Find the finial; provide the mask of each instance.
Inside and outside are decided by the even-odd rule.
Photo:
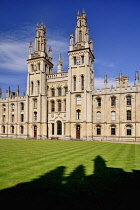
[[[74,36],[72,32],[70,35],[70,45],[73,45],[74,43]]]
[[[29,49],[29,54],[32,54],[32,42],[30,42]]]
[[[44,27],[43,21],[41,21],[41,25],[39,26]]]
[[[58,57],[58,61],[57,65],[58,69],[57,67],[57,73],[60,73],[62,70],[62,65],[63,67],[62,62],[62,60],[61,53]]]
[[[2,96],[2,88],[0,88],[0,99]]]
[[[80,13],[79,10],[78,10],[77,14],[79,17]]]
[[[16,96],[19,96],[19,85],[17,85],[16,92]]]
[[[61,53],[58,57],[58,65],[61,64],[62,64],[62,60]]]
[[[139,80],[139,75],[138,70],[136,70],[135,75],[135,80]]]
[[[52,57],[52,49],[50,45],[48,52],[48,55],[51,59]]]
[[[85,14],[85,12],[84,7],[82,13]]]

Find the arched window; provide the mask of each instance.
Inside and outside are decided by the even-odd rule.
[[[82,31],[79,31],[79,42],[83,41],[82,40]]]
[[[73,77],[74,87],[74,91],[76,91],[76,76]]]
[[[81,56],[81,59],[83,65],[84,63],[84,56]]]
[[[7,111],[6,110],[6,106],[7,105],[3,104],[3,112]]]
[[[5,133],[5,126],[2,126],[2,131],[4,135]]]
[[[58,88],[58,96],[61,96],[62,89],[60,88]]]
[[[126,134],[128,135],[132,135],[132,129],[131,125],[127,125],[126,128]]]
[[[34,119],[36,122],[37,118],[37,112],[35,110],[34,115]]]
[[[40,81],[38,79],[37,84],[37,91],[39,95],[40,92]]]
[[[51,112],[55,112],[55,102],[53,101],[51,101]]]
[[[52,135],[54,135],[54,123],[52,123]]]
[[[81,105],[81,96],[77,96],[76,99],[76,101],[77,105]]]
[[[97,98],[97,107],[101,107],[101,98]]]
[[[3,117],[2,122],[5,123],[5,114],[1,117]]]
[[[111,97],[111,106],[116,106],[116,98],[115,97]]]
[[[53,88],[52,87],[51,92],[52,97],[56,96],[55,95],[55,89]]]
[[[97,128],[97,135],[101,135],[101,126],[99,125],[95,128]]]
[[[24,132],[24,127],[22,125],[20,128],[20,133],[23,134]]]
[[[116,126],[112,125],[111,128],[111,135],[116,135]]]
[[[127,120],[131,120],[131,110],[127,110]]]
[[[101,112],[98,111],[96,115],[97,119],[97,121],[100,121],[101,119]]]
[[[40,63],[38,63],[38,70],[40,70]]]
[[[81,90],[84,90],[84,76],[82,74],[81,79]]]
[[[24,103],[22,101],[21,105],[21,109],[23,112],[24,108]]]
[[[12,124],[14,121],[14,114],[12,114]]]
[[[62,135],[62,122],[61,121],[57,121],[57,135]]]
[[[31,64],[31,69],[32,73],[34,70],[34,66],[35,65]]]
[[[66,111],[66,100],[64,100],[64,111]]]
[[[12,113],[15,109],[15,105],[13,104],[12,104],[11,105]]]
[[[81,117],[81,110],[77,109],[79,110],[76,110],[76,118],[78,121]]]
[[[37,99],[34,99],[34,108],[37,108]]]
[[[32,80],[31,82],[31,94],[33,94],[34,90],[34,84]]]
[[[76,57],[73,57],[74,61],[74,65],[76,65]]]
[[[58,100],[58,112],[61,112],[61,100]]]
[[[11,126],[11,133],[14,134],[14,126]]]
[[[38,51],[40,51],[40,41],[38,41]]]
[[[111,120],[114,121],[116,120],[116,113],[117,112],[113,111],[111,113]]]
[[[24,114],[21,114],[21,122],[24,122]]]
[[[126,99],[126,103],[127,105],[131,105],[131,96],[127,96]]]
[[[65,96],[68,91],[68,87],[65,87]]]

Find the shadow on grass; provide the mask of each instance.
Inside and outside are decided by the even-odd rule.
[[[27,183],[18,184],[17,186],[7,189],[1,191],[0,196],[1,200],[1,204],[6,210],[6,206],[14,207],[14,209],[20,209],[25,207],[27,209],[77,209],[105,209],[109,210],[120,209],[139,209],[140,187],[140,171],[134,171],[131,173],[125,172],[121,169],[117,168],[110,168],[106,166],[106,162],[101,156],[97,156],[94,160],[94,174],[89,176],[85,176],[85,169],[83,165],[79,165],[68,177],[64,177],[65,169],[67,169],[63,166],[57,168],[44,175],[39,178]]]

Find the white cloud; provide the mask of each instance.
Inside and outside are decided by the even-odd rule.
[[[94,85],[95,89],[100,89],[104,88],[104,78],[102,77],[95,77],[94,81]],[[107,87],[110,88],[113,86],[115,89],[116,87],[116,78],[108,78],[108,80]],[[134,86],[134,82],[133,81],[129,81],[128,84],[128,86],[132,86],[130,87]]]
[[[0,71],[7,70],[9,70],[15,72],[26,72],[27,70],[27,65],[26,60],[28,56],[29,48],[29,42],[33,40],[34,40],[35,33],[35,27],[34,30],[34,34],[32,37],[33,31],[33,27],[30,28],[26,26],[24,31],[24,28],[14,31],[12,31],[10,35],[8,31],[7,34],[1,34],[0,45]],[[63,36],[59,36],[57,40],[57,37],[50,37],[48,44],[48,45],[52,47],[53,53],[53,62],[56,69],[58,55],[61,54],[63,59],[63,66],[64,66],[68,65],[66,64],[68,59],[67,58],[68,44],[66,40]],[[27,28],[29,32],[29,36],[27,36]],[[22,34],[21,36],[19,35]]]
[[[95,77],[95,82],[94,80],[95,85],[94,83],[95,89],[100,89],[104,88],[104,77]],[[116,85],[115,78],[108,78],[108,82],[107,87],[109,88],[113,85],[114,88]]]
[[[50,47],[51,45],[53,54],[53,60],[54,68],[56,71],[58,59],[58,55],[61,54],[62,58],[63,66],[65,68],[68,66],[68,54],[67,56],[68,48],[68,42],[62,37],[60,38],[58,39],[60,40],[54,39],[50,39],[48,43]],[[63,69],[63,70],[67,70],[68,69]]]
[[[14,40],[11,37],[11,41],[10,39],[6,40],[0,41],[0,67],[3,71],[3,69],[8,69],[12,71],[19,72],[21,72],[26,71],[27,67],[26,62],[28,50],[28,44],[27,42]]]

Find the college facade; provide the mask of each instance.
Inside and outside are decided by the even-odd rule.
[[[68,140],[73,139],[79,139],[87,141],[102,140],[140,141],[140,86],[138,83],[139,78],[138,71],[135,72],[135,82],[133,87],[128,86],[128,76],[123,76],[122,73],[116,78],[116,88],[107,88],[107,75],[104,76],[104,87],[102,90],[94,89],[94,73],[93,66],[94,62],[93,43],[92,39],[89,40],[89,34],[87,26],[87,21],[85,12],[83,10],[82,14],[78,13],[77,16],[77,24],[75,28],[75,36],[70,33],[70,43],[68,55],[69,57],[69,64],[68,71],[62,71],[62,59],[60,54],[58,58],[57,71],[52,73],[53,66],[52,61],[52,48],[47,49],[46,42],[46,27],[42,24],[36,26],[36,33],[34,47],[35,50],[30,42],[28,60],[27,58],[28,69],[26,94],[23,96],[19,96],[19,87],[17,86],[16,92],[12,92],[9,87],[6,93],[6,97],[2,99],[2,93],[0,90],[0,138],[19,138],[54,139],[64,139]]]

